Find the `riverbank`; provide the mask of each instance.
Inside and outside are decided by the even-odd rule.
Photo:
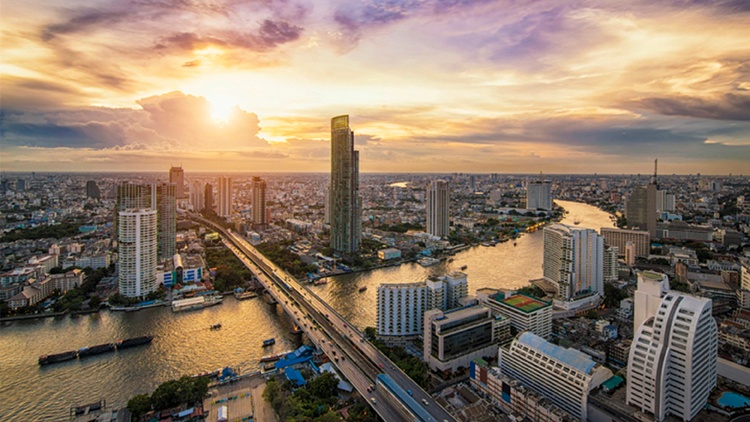
[[[65,311],[59,312],[45,313],[39,314],[23,315],[15,316],[0,318],[0,323],[5,322],[20,321],[24,320],[43,319],[67,315],[70,311],[66,310]]]

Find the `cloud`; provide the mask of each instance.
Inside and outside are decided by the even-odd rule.
[[[643,98],[633,104],[664,115],[675,115],[709,119],[724,120],[729,120],[750,121],[750,95],[746,94],[726,93],[716,98],[712,98],[708,99],[685,96],[677,96],[669,98]]]

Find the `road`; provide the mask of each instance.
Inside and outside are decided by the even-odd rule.
[[[364,335],[304,285],[296,280],[263,256],[242,237],[211,222],[200,217],[192,216],[197,220],[214,228],[222,233],[227,245],[258,278],[263,285],[315,344],[334,360],[334,365],[340,370],[380,416],[386,421],[415,420],[414,416],[395,400],[393,396],[382,388],[375,388],[372,392],[368,387],[375,384],[375,379],[379,373],[386,373],[405,390],[411,391],[413,396],[430,415],[428,422],[436,421],[452,422],[456,420],[426,392],[369,342],[365,340]]]

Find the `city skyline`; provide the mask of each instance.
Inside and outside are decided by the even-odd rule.
[[[745,172],[750,156],[750,101],[747,63],[750,34],[746,24],[750,7],[733,1],[606,4],[554,1],[524,2],[331,2],[269,1],[257,6],[231,2],[135,3],[76,1],[54,4],[33,1],[4,5],[0,23],[3,46],[0,160],[4,171],[160,171],[176,161],[191,172],[244,170],[250,166],[260,172],[325,172],[330,155],[328,124],[329,117],[348,113],[356,130],[355,147],[363,156],[361,172],[583,173],[648,174],[653,156],[662,159],[661,174],[721,174]]]

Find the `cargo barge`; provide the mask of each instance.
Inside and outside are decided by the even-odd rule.
[[[38,360],[39,365],[44,365],[54,363],[62,362],[70,360],[76,359],[78,355],[78,351],[67,351],[67,352],[45,355],[40,356]]]
[[[107,344],[102,344],[94,346],[86,347],[82,348],[78,350],[78,357],[82,358],[114,351],[115,349],[115,343],[105,343]]]
[[[117,343],[117,349],[120,350],[145,344],[149,343],[153,340],[153,336],[143,336],[124,340],[119,340]]]

